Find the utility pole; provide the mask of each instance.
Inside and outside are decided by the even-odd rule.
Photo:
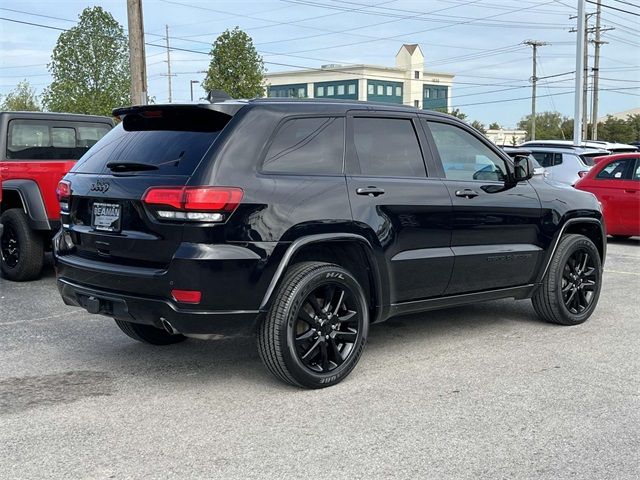
[[[127,0],[128,29],[131,83],[131,101],[132,105],[147,105],[147,89],[146,64],[143,23],[142,4],[142,0]]]
[[[600,52],[601,45],[609,43],[601,40],[601,34],[606,31],[613,30],[613,27],[601,28],[601,0],[596,0],[597,4],[594,46],[593,88],[591,116],[592,132],[591,139],[597,140],[598,118],[599,92],[599,74]]]
[[[583,33],[585,29],[585,0],[577,0],[577,18],[576,41],[575,81],[574,102],[574,133],[573,140],[575,145],[580,145],[582,141],[582,130],[581,125],[583,104],[579,95],[583,88],[583,83],[584,77],[579,73],[583,71],[584,63],[584,53],[585,49]]]
[[[589,14],[584,14],[584,20],[583,32],[581,32],[584,36],[583,43],[584,41],[583,64],[583,77],[582,100],[582,139],[585,140],[588,138],[588,92],[589,75],[588,54],[588,46],[589,42],[588,39],[589,30],[588,23]]]
[[[530,134],[531,140],[536,140],[536,100],[537,72],[537,47],[548,45],[548,43],[540,41],[532,40],[528,40],[522,43],[532,47],[533,55],[533,64],[531,81],[532,83],[532,96],[531,119],[531,130]]]
[[[172,84],[171,63],[170,54],[169,33],[169,29],[168,25],[165,25],[166,33],[166,39],[167,67],[168,89],[168,102],[172,104]]]

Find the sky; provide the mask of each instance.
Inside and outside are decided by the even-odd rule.
[[[451,103],[468,115],[467,119],[513,127],[531,108],[532,52],[524,40],[538,40],[549,44],[539,48],[537,77],[549,77],[539,80],[537,111],[556,110],[569,117],[573,116],[576,33],[570,30],[575,26],[576,0],[571,0],[143,0],[143,5],[149,94],[160,104],[168,100],[165,24],[169,26],[169,38],[172,47],[191,51],[173,50],[171,56],[173,102],[190,100],[190,80],[203,81],[209,60],[208,53],[215,38],[225,30],[238,26],[250,35],[269,72],[319,67],[328,63],[346,64],[359,63],[394,66],[396,53],[403,43],[419,43],[424,54],[426,70],[455,74]],[[0,9],[0,94],[7,94],[24,78],[40,93],[51,81],[47,66],[60,31],[14,21],[27,22],[59,28],[72,28],[83,8],[100,5],[127,29],[126,0],[1,0]],[[603,0],[602,25],[613,29],[603,33],[600,84],[600,115],[640,107],[640,0]],[[203,96],[202,88],[195,84],[195,96]],[[587,2],[587,13],[595,12],[595,5]],[[589,44],[590,62],[593,66],[593,44]]]

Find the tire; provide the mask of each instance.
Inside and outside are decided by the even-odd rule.
[[[601,289],[602,275],[602,268],[599,253],[593,242],[585,236],[574,234],[569,234],[561,238],[546,275],[532,299],[533,306],[539,317],[548,322],[564,325],[577,325],[586,321],[596,308]],[[586,253],[587,259],[582,262]]]
[[[151,325],[139,324],[121,320],[114,319],[118,327],[129,337],[140,342],[155,345],[169,345],[182,342],[187,338],[180,334],[172,334],[163,329],[158,328]]]
[[[44,244],[42,236],[30,229],[27,217],[22,209],[15,208],[6,210],[0,218],[0,222],[4,225],[3,235],[0,241],[0,250],[1,254],[0,267],[4,278],[14,281],[26,281],[40,278],[44,261]]]
[[[257,332],[258,351],[266,367],[275,377],[288,384],[300,387],[316,389],[334,385],[346,378],[356,365],[365,346],[369,324],[369,313],[364,291],[353,275],[340,266],[318,262],[303,262],[290,267],[277,291],[272,305]]]

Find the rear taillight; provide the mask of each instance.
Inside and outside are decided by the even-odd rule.
[[[590,171],[579,171],[578,174],[580,178],[582,178],[586,176],[589,172]]]
[[[183,220],[199,222],[224,222],[237,207],[243,198],[243,190],[235,187],[151,187],[144,194],[142,200],[146,205],[153,206],[158,217],[165,220]]]
[[[71,183],[65,180],[61,180],[58,184],[56,191],[56,195],[60,204],[61,210],[66,212],[68,209],[68,203],[71,196]]]
[[[202,294],[201,291],[187,290],[182,290],[174,289],[170,292],[174,300],[181,303],[197,304],[200,303]]]

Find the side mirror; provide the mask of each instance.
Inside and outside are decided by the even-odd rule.
[[[518,155],[514,159],[514,165],[513,182],[517,183],[521,181],[527,180],[533,177],[535,169],[535,166],[529,156]]]

